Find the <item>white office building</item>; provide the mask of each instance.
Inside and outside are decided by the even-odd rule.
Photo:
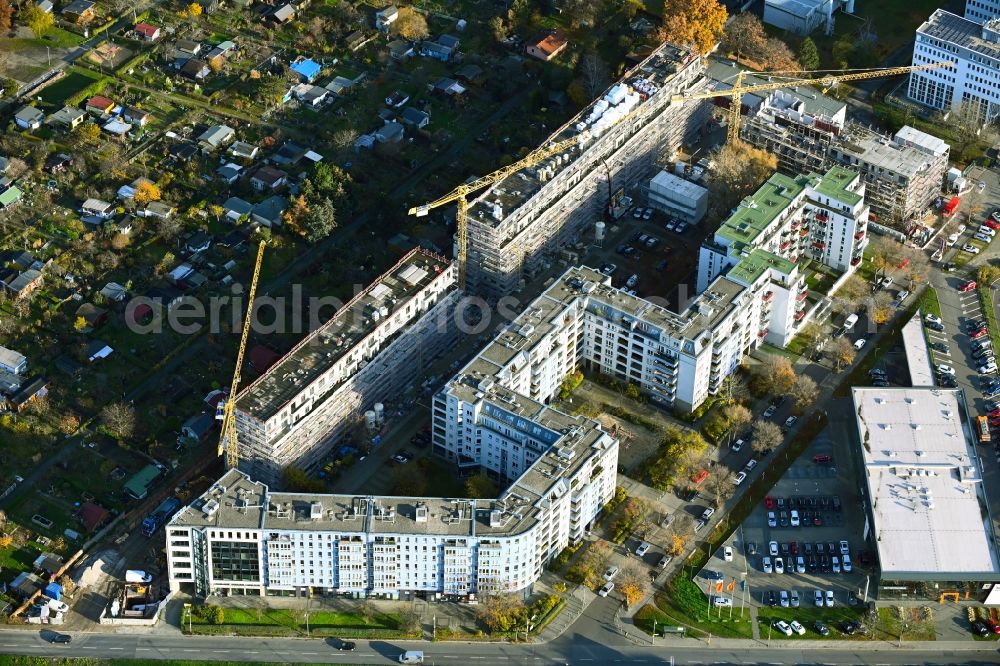
[[[970,104],[978,113],[982,124],[992,122],[1000,112],[1000,19],[993,18],[984,24],[938,9],[917,29],[912,61],[913,66],[948,61],[957,64],[939,68],[911,72],[908,87],[909,98],[935,109],[947,112],[963,104]]]
[[[660,171],[650,182],[648,193],[648,202],[650,206],[663,212],[668,216],[692,224],[696,224],[701,221],[707,211],[708,190],[702,186],[666,171]]]
[[[1000,0],[966,0],[965,14],[965,18],[980,23],[984,23],[995,18],[1000,17]]]
[[[457,270],[455,264],[423,250],[413,250],[312,332],[266,372],[239,393],[236,405],[236,422],[240,451],[240,469],[272,486],[277,484],[285,467],[293,466],[309,471],[320,465],[333,443],[377,403],[395,401],[434,358],[448,349],[458,334],[453,315],[459,293],[456,286]]]
[[[702,245],[699,258],[697,286],[699,293],[705,291],[714,280],[740,263],[751,250],[760,249],[793,263],[809,258],[841,272],[850,272],[860,263],[867,238],[868,207],[865,202],[865,184],[858,173],[842,167],[834,167],[823,175],[813,174],[792,178],[779,173],[775,174],[755,193],[742,202],[734,214],[723,223],[711,239]]]
[[[490,397],[484,399],[494,405],[492,426],[518,458],[531,451],[529,464],[510,487],[495,500],[302,494],[274,492],[237,470],[230,470],[203,495],[175,515],[166,527],[169,588],[203,597],[214,594],[311,596],[329,594],[399,598],[417,594],[433,599],[445,595],[469,597],[479,593],[512,593],[530,589],[550,559],[579,539],[615,491],[618,443],[595,422],[583,417],[572,417],[538,404],[515,415],[511,407]]]

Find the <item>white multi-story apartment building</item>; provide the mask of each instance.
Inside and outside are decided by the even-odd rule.
[[[965,10],[965,18],[980,23],[984,23],[995,18],[1000,17],[1000,0],[967,0]]]
[[[308,470],[322,461],[332,443],[361,418],[362,413],[378,402],[386,402],[398,396],[433,358],[447,349],[458,334],[452,315],[459,293],[456,288],[456,265],[423,250],[413,250],[299,343],[263,375],[240,392],[236,406],[236,423],[240,449],[240,469],[269,484],[277,485],[284,467],[293,466]]]
[[[487,189],[470,204],[468,216],[467,291],[493,300],[516,291],[522,279],[531,279],[556,257],[560,248],[579,240],[581,232],[602,218],[608,202],[609,178],[612,191],[651,176],[657,158],[668,157],[686,140],[693,138],[709,119],[710,103],[704,100],[674,101],[674,96],[699,89],[705,84],[702,58],[697,54],[665,43],[591,105],[557,131],[544,144],[577,138],[576,146],[531,168],[522,170]]]
[[[868,207],[865,202],[865,184],[858,173],[842,167],[834,167],[823,175],[813,174],[792,178],[777,172],[755,193],[743,201],[734,213],[718,229],[711,240],[704,243],[700,251],[697,286],[699,293],[707,289],[714,280],[737,265],[753,250],[759,249],[795,263],[805,259],[811,259],[841,272],[850,272],[860,263],[867,238]]]
[[[465,596],[480,593],[505,593],[526,590],[537,580],[547,562],[569,545],[577,543],[614,492],[617,468],[618,442],[594,421],[561,413],[538,403],[522,402],[520,410],[491,393],[482,398],[492,406],[493,427],[505,438],[515,456],[520,449],[533,451],[530,463],[507,490],[494,500],[323,495],[274,492],[237,470],[230,470],[202,496],[176,514],[166,526],[169,587],[204,597],[211,594],[297,595],[336,594],[397,598],[404,593]]]
[[[947,112],[963,104],[972,105],[983,124],[993,122],[1000,113],[1000,19],[994,18],[982,23],[938,9],[917,29],[912,61],[913,66],[948,61],[956,64],[938,68],[911,72],[908,89],[909,98],[933,108]]]
[[[432,410],[434,453],[466,467],[483,467],[500,478],[514,478],[531,462],[532,450],[508,447],[494,425],[496,405],[486,399],[491,391],[516,411],[522,401],[545,405],[558,394],[562,380],[577,368],[588,368],[633,384],[663,405],[693,410],[710,395],[718,392],[724,379],[738,367],[745,354],[767,339],[784,345],[804,318],[807,306],[805,283],[795,264],[770,253],[754,251],[728,275],[716,279],[707,291],[677,313],[664,306],[612,287],[610,278],[591,268],[571,268],[562,275],[435,396]]]

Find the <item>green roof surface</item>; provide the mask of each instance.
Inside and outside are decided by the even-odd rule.
[[[20,200],[23,194],[21,190],[16,186],[12,186],[0,194],[0,206],[8,206]]]
[[[798,265],[794,262],[762,249],[755,249],[742,259],[726,273],[729,278],[747,285],[752,285],[767,270],[774,269],[784,274],[791,274]]]
[[[840,166],[834,166],[825,175],[821,176],[818,185],[814,186],[815,191],[853,206],[862,200],[861,196],[855,192],[851,192],[846,188],[858,177],[858,173]]]
[[[793,199],[802,192],[809,180],[805,175],[794,178],[776,172],[752,195],[742,201],[736,212],[724,221],[717,232],[717,236],[724,238],[735,244],[737,249],[741,249],[743,244],[752,244],[756,238],[779,215],[792,203]]]
[[[160,470],[154,465],[147,465],[130,479],[124,486],[125,490],[135,497],[142,499],[146,495],[149,485],[160,475]]]

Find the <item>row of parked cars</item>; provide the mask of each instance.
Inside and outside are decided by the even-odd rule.
[[[839,554],[834,543],[817,542],[814,547],[812,543],[806,541],[800,553],[797,542],[783,543],[779,544],[775,540],[769,543],[769,555],[762,557],[762,569],[764,573],[770,574],[818,572],[829,573],[848,573],[852,571],[852,564],[849,552],[849,543],[845,540],[841,540]],[[784,565],[787,559],[788,565]]]
[[[777,498],[766,496],[765,505],[768,510],[767,515],[768,526],[772,528],[783,527],[823,526],[823,515],[828,511],[838,512],[842,510],[842,503],[839,496],[798,496],[786,499],[781,497]],[[833,464],[833,457],[828,455],[817,454],[812,461],[817,464]]]

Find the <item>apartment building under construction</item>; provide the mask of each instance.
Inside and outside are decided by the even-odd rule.
[[[792,86],[758,95],[743,95],[744,114],[740,128],[741,139],[774,155],[780,172],[794,177],[812,172],[822,173],[839,164],[861,173],[866,185],[866,202],[870,206],[873,218],[887,223],[902,222],[919,217],[940,194],[947,168],[950,146],[939,139],[908,126],[903,127],[895,136],[888,136],[847,120],[845,104],[809,86]],[[738,73],[737,65],[728,61],[713,61],[705,73],[719,90],[730,88]],[[748,74],[743,78],[746,85],[769,82],[764,76]],[[726,104],[727,98],[718,98],[717,103]]]
[[[469,205],[467,283],[469,292],[488,298],[497,298],[517,290],[520,280],[533,278],[556,253],[559,248],[577,240],[582,230],[602,219],[610,193],[651,174],[656,159],[668,156],[685,141],[692,139],[708,121],[710,104],[704,100],[673,102],[671,96],[703,88],[703,60],[695,53],[664,43],[599,99],[552,135],[547,143],[579,137],[578,146],[509,177],[489,189]]]
[[[399,396],[433,357],[447,348],[455,340],[454,306],[459,294],[456,288],[457,267],[445,259],[422,250],[413,250],[343,307],[330,320],[308,335],[267,372],[241,392],[236,403],[236,424],[240,447],[240,469],[271,485],[278,484],[283,469],[289,465],[308,470],[322,461],[333,442],[360,420],[365,410]]]

